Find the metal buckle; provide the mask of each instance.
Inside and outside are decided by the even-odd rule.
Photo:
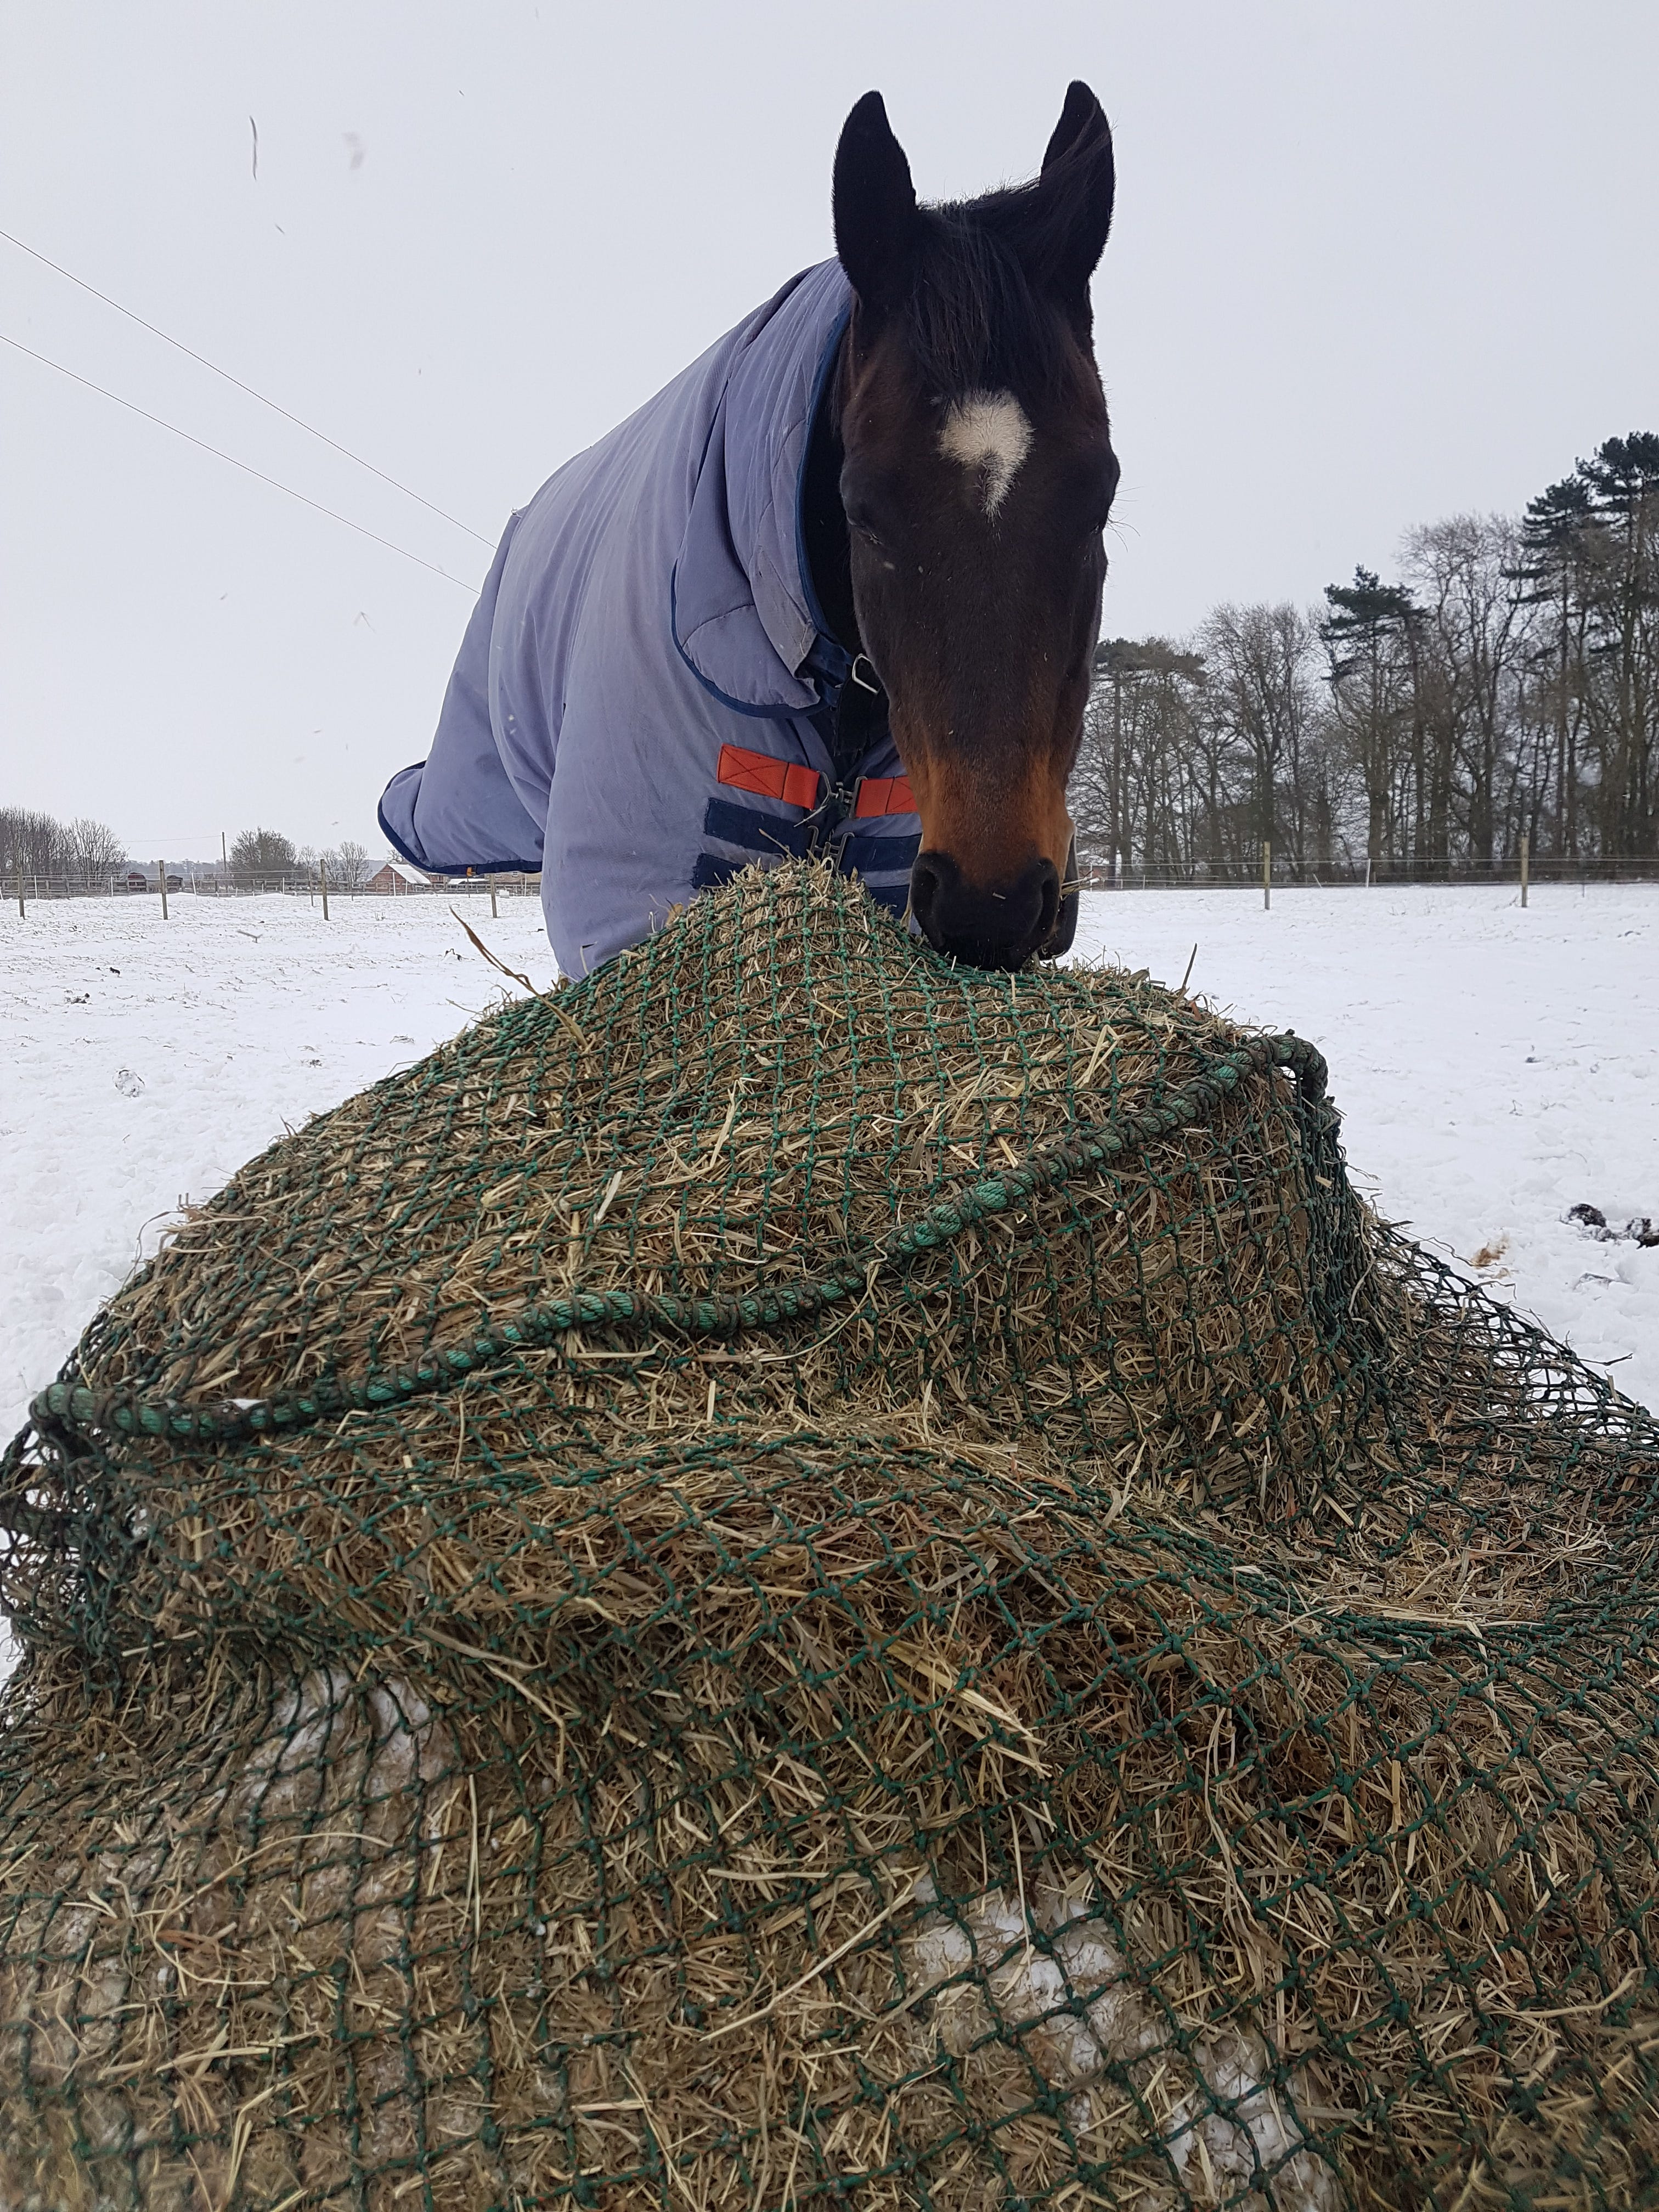
[[[850,681],[872,695],[879,695],[881,687],[872,664],[866,654],[861,652],[854,657],[848,672]],[[860,664],[870,672],[868,679],[860,675]]]

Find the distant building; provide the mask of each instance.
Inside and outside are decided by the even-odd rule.
[[[442,888],[452,891],[487,894],[493,887],[499,892],[513,891],[523,894],[540,891],[540,875],[506,871],[474,870],[442,878]]]
[[[408,863],[393,860],[386,862],[364,885],[367,892],[387,895],[399,895],[410,892],[428,890],[431,887],[431,880]]]

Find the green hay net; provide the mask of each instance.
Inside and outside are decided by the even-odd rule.
[[[1114,969],[986,976],[936,959],[842,880],[794,866],[741,878],[578,987],[518,1003],[252,1161],[100,1315],[0,1465],[0,1590],[24,1653],[0,1711],[0,2205],[33,2208],[862,2208],[1628,2207],[1659,2200],[1657,1428],[1559,1347],[1376,1223],[1350,1191],[1320,1058]]]

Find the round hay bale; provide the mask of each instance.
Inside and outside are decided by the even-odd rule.
[[[1546,1339],[1377,1226],[1349,1191],[1318,1058],[1111,970],[983,977],[939,963],[836,878],[795,868],[742,879],[579,988],[514,1007],[252,1162],[112,1304],[0,1464],[0,1593],[27,1649],[0,1712],[0,2201],[46,2208],[645,2206],[1077,2208],[1632,2205],[1659,2193],[1653,1423]]]
[[[1639,2203],[1656,2179],[1652,1605],[1627,1593],[1642,1532],[1616,1533],[1585,1588],[1582,1517],[1534,1481],[1524,1502],[1550,1588],[1549,1633],[1503,1622],[1504,1564],[1490,1559],[1438,1613],[1371,1603],[1364,1565],[1330,1551],[1315,1577],[1242,1510],[1231,1540],[1087,1480],[845,1431],[526,1462],[507,1489],[478,1466],[362,1482],[356,1555],[313,1535],[287,1580],[337,1610],[327,1656],[283,1644],[280,1578],[209,1599],[268,1635],[178,1677],[86,1696],[69,1654],[41,1656],[0,1760],[0,2198],[70,2206],[498,2204],[1062,2206],[1090,2194],[1149,2206],[1538,2205],[1591,2175],[1584,2203]],[[204,1530],[158,1531],[167,1575],[189,1591]]]
[[[198,1212],[105,1314],[46,1415],[99,1434],[229,1438],[277,1426],[331,1431],[343,1415],[514,1365],[529,1401],[608,1411],[626,1434],[728,1419],[811,1418],[854,1399],[865,1414],[916,1406],[938,1425],[1036,1426],[1120,1471],[1194,1469],[1208,1486],[1255,1486],[1339,1449],[1374,1352],[1352,1310],[1369,1259],[1341,1164],[1319,1054],[1298,1040],[1251,1035],[1135,975],[1083,968],[1007,976],[958,969],[911,938],[844,878],[805,866],[748,874],[577,988],[514,1006],[267,1151]]]

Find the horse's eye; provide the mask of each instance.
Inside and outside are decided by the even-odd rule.
[[[879,548],[881,541],[878,532],[871,519],[863,511],[848,511],[847,519],[851,531],[872,546]]]
[[[1115,455],[1109,449],[1101,459],[1085,465],[1079,471],[1077,479],[1079,514],[1085,536],[1092,537],[1103,532],[1108,525],[1120,477],[1120,468]]]
[[[1121,466],[1115,453],[1109,453],[1107,469],[1103,487],[1103,501],[1101,506],[1101,527],[1104,527],[1110,514],[1121,478]]]

